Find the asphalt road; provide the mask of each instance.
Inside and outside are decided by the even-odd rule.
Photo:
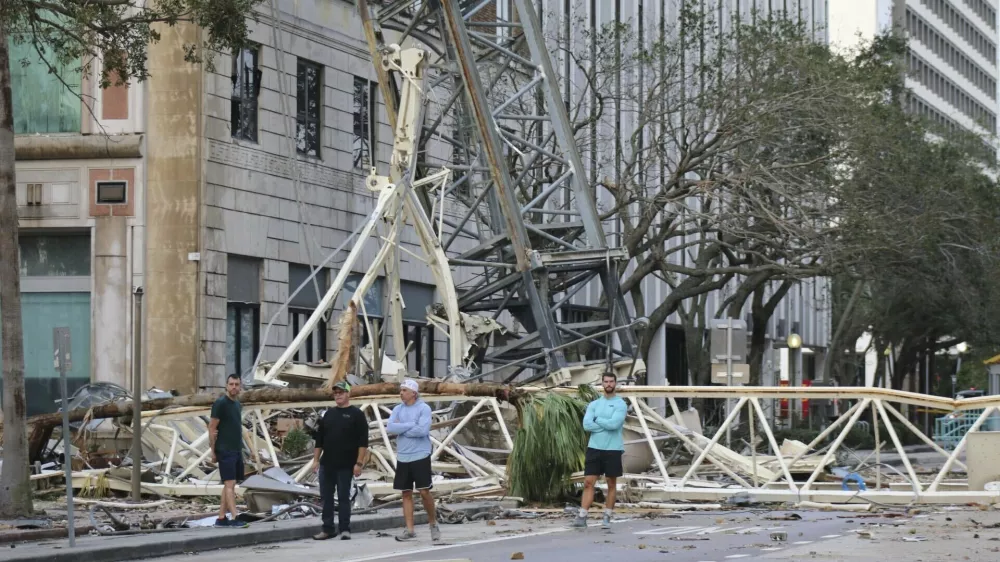
[[[850,541],[865,546],[854,531],[861,528],[860,523],[835,512],[798,512],[802,520],[781,520],[788,512],[751,511],[731,512],[687,513],[668,518],[628,518],[624,515],[618,517],[610,531],[600,529],[598,519],[592,519],[588,530],[571,529],[567,518],[481,522],[442,526],[442,544],[431,544],[426,526],[417,527],[418,541],[398,544],[391,536],[380,533],[355,535],[352,541],[298,541],[223,551],[207,552],[159,559],[169,561],[218,562],[247,559],[256,562],[275,562],[291,560],[359,562],[366,561],[397,562],[440,561],[459,562],[488,562],[511,560],[514,553],[522,553],[525,561],[554,561],[559,560],[587,562],[626,560],[630,562],[658,561],[691,562],[788,559],[782,554],[795,552],[795,559],[813,556],[827,550],[823,542]],[[785,540],[772,541],[771,533],[785,533]]]

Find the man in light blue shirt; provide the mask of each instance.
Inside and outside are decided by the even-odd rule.
[[[627,412],[627,406],[624,400],[616,395],[616,376],[612,373],[606,373],[601,377],[604,395],[589,404],[584,416],[583,427],[590,435],[585,458],[585,487],[578,516],[571,526],[582,528],[587,527],[588,511],[594,499],[594,490],[599,476],[604,475],[607,483],[606,507],[603,515],[602,528],[609,529],[614,508],[617,480],[623,473],[622,455],[624,451],[623,434],[623,427]]]
[[[419,398],[419,387],[415,380],[407,379],[400,384],[400,394],[402,402],[392,410],[387,426],[387,432],[397,435],[397,464],[393,488],[401,492],[406,530],[395,539],[399,541],[415,540],[413,492],[414,487],[419,492],[429,521],[432,541],[440,541],[440,532],[436,519],[435,505],[431,492],[431,460],[432,448],[429,434],[431,425],[431,408]]]

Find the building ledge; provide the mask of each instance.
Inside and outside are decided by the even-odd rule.
[[[116,135],[112,136],[98,135],[77,135],[55,136],[28,135],[15,137],[15,149],[16,161],[96,159],[117,158],[142,158],[141,152],[143,135]]]

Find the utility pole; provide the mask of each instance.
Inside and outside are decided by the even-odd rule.
[[[66,483],[67,505],[67,528],[70,548],[75,547],[75,524],[73,500],[72,469],[72,448],[68,412],[67,372],[72,368],[71,357],[71,342],[70,329],[66,327],[56,327],[53,331],[55,366],[60,375],[60,380],[62,411],[62,427],[64,466]]]
[[[132,396],[133,408],[132,431],[133,435],[132,452],[132,497],[135,502],[141,501],[141,464],[142,456],[141,433],[142,390],[141,367],[142,348],[141,343],[141,327],[143,287],[137,287],[134,292],[133,333],[133,354],[132,358],[133,374]]]

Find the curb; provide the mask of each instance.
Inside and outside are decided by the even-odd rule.
[[[114,562],[162,557],[180,554],[244,547],[260,544],[307,539],[321,530],[321,523],[317,518],[305,524],[297,520],[298,525],[278,525],[286,522],[277,522],[269,528],[254,530],[252,524],[249,529],[237,529],[219,530],[215,532],[193,531],[204,534],[200,536],[174,537],[169,534],[147,534],[124,537],[110,537],[96,538],[92,544],[79,545],[72,549],[64,542],[53,550],[53,546],[31,545],[20,553],[13,551],[5,552],[14,556],[0,556],[0,560],[15,562],[78,562],[82,559],[88,562]],[[402,514],[396,515],[358,516],[351,521],[352,534],[403,527],[405,523]],[[414,514],[415,524],[427,524],[427,513],[419,511]],[[478,506],[465,510],[470,513],[481,512],[484,508]],[[142,539],[130,541],[126,539]]]

